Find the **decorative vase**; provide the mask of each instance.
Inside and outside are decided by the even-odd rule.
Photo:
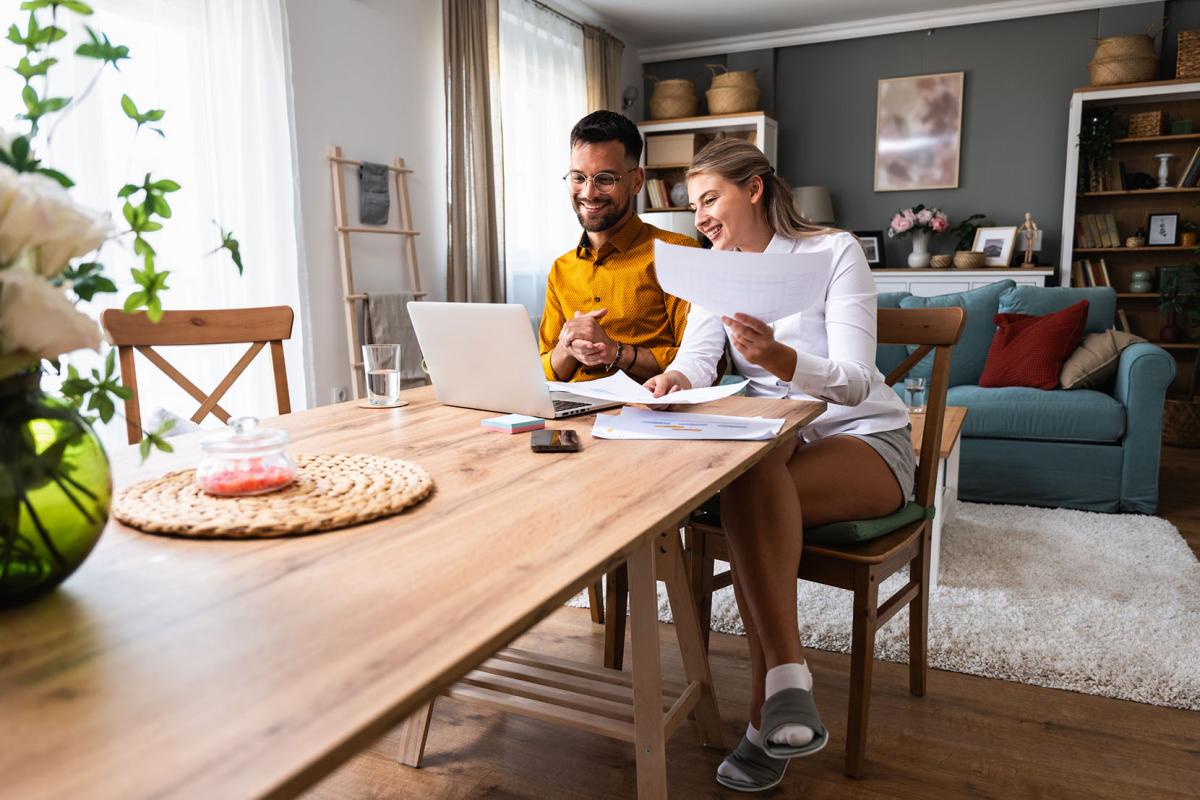
[[[930,238],[930,231],[925,229],[919,229],[912,232],[913,251],[909,254],[907,261],[910,268],[924,268],[929,266],[931,257],[928,251],[928,246]]]
[[[1151,273],[1149,271],[1139,270],[1132,272],[1129,291],[1137,293],[1148,293],[1153,290]]]
[[[106,453],[93,431],[68,402],[45,395],[39,387],[39,372],[0,379],[0,607],[13,606],[33,599],[52,590],[78,568],[98,541],[107,520],[111,496],[111,477]]]
[[[1166,324],[1159,330],[1159,341],[1166,343],[1177,343],[1183,341],[1183,330],[1178,324],[1177,313],[1175,309],[1171,309],[1168,313],[1168,319]]]

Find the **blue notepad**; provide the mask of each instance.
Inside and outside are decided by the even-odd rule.
[[[481,420],[481,426],[489,430],[511,434],[540,430],[545,428],[545,420],[541,418],[517,414],[510,414]]]

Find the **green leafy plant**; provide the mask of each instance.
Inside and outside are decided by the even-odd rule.
[[[1194,330],[1200,327],[1200,264],[1192,262],[1179,269],[1173,270],[1165,274],[1160,289],[1159,309],[1165,313],[1174,314],[1186,330]]]
[[[1078,192],[1096,191],[1100,189],[1108,168],[1108,162],[1112,155],[1113,141],[1119,134],[1116,110],[1110,107],[1095,108],[1085,115],[1081,123],[1078,145],[1080,152],[1080,163],[1084,168],[1079,171]]]
[[[108,69],[117,72],[130,57],[129,47],[113,43],[107,35],[84,25],[85,39],[73,50],[77,58],[99,62],[94,76],[77,98],[55,94],[49,86],[68,32],[59,23],[60,13],[91,17],[93,8],[81,0],[25,0],[19,8],[28,14],[23,23],[9,25],[6,40],[21,49],[14,71],[21,77],[24,109],[17,119],[28,128],[0,138],[0,190],[4,193],[0,223],[7,218],[30,224],[21,214],[33,209],[55,211],[39,230],[25,230],[25,244],[9,247],[0,235],[0,378],[37,368],[44,360],[57,370],[61,354],[85,347],[100,349],[95,323],[73,307],[79,302],[119,291],[100,255],[108,242],[128,239],[139,262],[129,273],[135,285],[121,306],[128,312],[144,311],[153,322],[161,318],[170,271],[160,267],[154,239],[173,215],[168,196],[182,188],[177,181],[147,173],[139,182],[127,182],[116,192],[122,203],[123,228],[115,227],[106,217],[79,206],[64,192],[59,193],[27,176],[34,174],[49,178],[64,190],[74,185],[70,177],[39,159],[34,149],[53,134],[45,129],[79,106]],[[114,398],[125,398],[119,383],[112,375],[110,356],[107,374],[88,380],[68,371],[60,392],[76,407],[99,413],[99,419],[108,422],[115,408]],[[162,109],[143,109],[126,93],[119,102],[124,115],[132,121],[134,140],[144,128],[166,137],[159,124],[167,113]],[[42,311],[45,324],[64,324],[70,333],[47,343],[31,335],[30,307]],[[227,251],[240,274],[244,271],[238,239],[219,225],[220,241],[214,252]],[[49,294],[51,289],[65,301]]]
[[[1200,231],[1200,225],[1194,222],[1185,220],[1179,223],[1179,230],[1182,232],[1188,232],[1195,233]]]
[[[993,225],[990,221],[985,220],[985,214],[973,214],[963,220],[948,231],[957,237],[956,251],[970,251],[974,244],[975,234],[978,228]]]

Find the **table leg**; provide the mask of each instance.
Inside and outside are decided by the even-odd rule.
[[[703,745],[718,748],[725,748],[713,683],[695,602],[691,593],[678,533],[673,530],[662,533],[656,543],[659,577],[665,582],[686,677],[688,683],[698,682],[700,686],[700,697],[694,710],[697,733]]]
[[[663,724],[661,678],[657,612],[657,592],[654,557],[658,539],[647,536],[628,560],[633,695],[635,747],[638,793],[639,800],[666,797],[665,733]]]
[[[959,482],[959,469],[961,441],[961,437],[954,442],[947,459],[945,476],[944,499],[945,510],[944,517],[944,523],[948,525],[955,520]]]
[[[400,729],[400,745],[397,759],[401,764],[415,768],[419,767],[425,745],[433,710],[434,701],[431,701],[415,712],[402,723]]]

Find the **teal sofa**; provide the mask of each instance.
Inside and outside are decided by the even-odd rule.
[[[1162,413],[1166,391],[1175,374],[1175,361],[1165,350],[1148,343],[1137,343],[1123,350],[1114,382],[1103,390],[1043,390],[1020,387],[986,388],[978,386],[995,329],[993,318],[996,313],[1048,314],[1087,298],[1089,305],[1086,334],[1113,327],[1116,298],[1112,288],[1018,287],[1012,280],[1005,280],[966,292],[926,298],[903,293],[880,293],[878,306],[908,308],[963,306],[967,312],[966,328],[952,358],[947,405],[968,407],[962,438],[958,496],[969,501],[1077,508],[1090,511],[1152,513],[1157,509]],[[885,375],[901,363],[908,351],[901,345],[881,345],[877,352],[877,366]],[[932,361],[928,357],[909,374],[929,376]]]

